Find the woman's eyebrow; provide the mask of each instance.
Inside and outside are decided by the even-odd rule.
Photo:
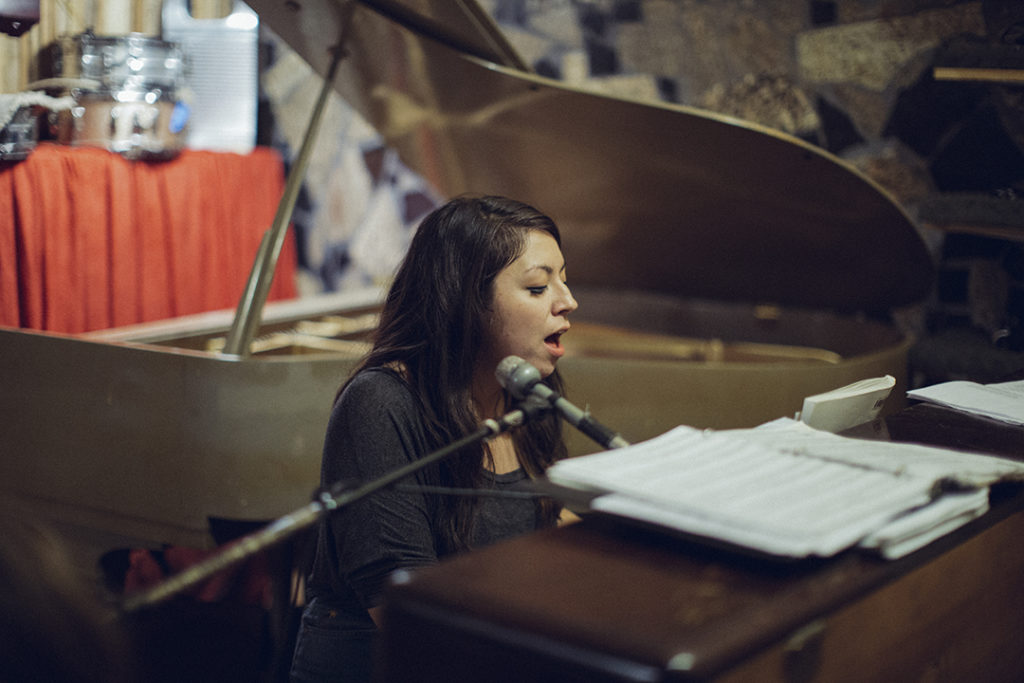
[[[528,267],[525,272],[528,273],[533,270],[537,269],[542,270],[549,275],[553,275],[556,271],[552,266],[545,264],[539,264]],[[558,270],[559,274],[560,273],[564,272],[566,268],[566,264],[564,262]]]

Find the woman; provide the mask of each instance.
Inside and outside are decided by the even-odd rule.
[[[460,197],[435,210],[422,221],[384,303],[372,350],[339,392],[326,434],[321,475],[324,486],[345,479],[370,481],[474,432],[485,418],[501,417],[512,403],[495,378],[495,368],[507,355],[518,355],[536,367],[552,389],[562,390],[555,365],[564,352],[560,339],[570,326],[567,317],[578,306],[566,284],[559,232],[552,220],[526,204],[501,197]],[[370,679],[372,642],[379,622],[381,593],[392,570],[434,564],[440,557],[555,524],[561,511],[553,501],[494,496],[436,495],[398,487],[378,492],[338,511],[321,525],[313,568],[307,583],[307,602],[293,661],[293,681],[364,681]],[[505,490],[528,477],[536,477],[565,453],[559,418],[554,413],[450,457],[407,480],[416,485]]]

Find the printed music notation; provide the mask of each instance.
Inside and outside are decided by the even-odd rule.
[[[592,510],[647,523],[685,534],[779,558],[828,557],[854,545],[870,548],[891,559],[908,553],[988,510],[987,485],[1005,478],[1024,480],[1024,463],[998,458],[924,446],[848,438],[815,429],[792,419],[781,419],[753,429],[711,431],[682,426],[632,446],[561,461],[548,470],[548,478],[557,485],[599,493],[590,503]]]
[[[909,391],[908,398],[941,405],[963,412],[990,418],[1009,424],[1024,425],[1024,381],[1018,381],[984,384],[967,381],[951,381]]]

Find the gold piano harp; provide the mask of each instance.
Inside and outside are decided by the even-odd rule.
[[[323,77],[338,68],[328,82],[444,197],[473,191],[502,194],[532,203],[559,222],[576,297],[581,301],[561,366],[571,397],[634,442],[681,424],[714,428],[750,426],[798,411],[804,397],[867,377],[891,374],[904,386],[909,338],[869,315],[923,299],[932,275],[930,259],[908,216],[883,189],[839,160],[808,143],[760,126],[681,106],[616,98],[577,89],[531,73],[476,2],[444,0],[249,0],[254,11]],[[155,542],[210,547],[209,518],[270,521],[308,502],[317,484],[322,438],[334,393],[365,347],[383,293],[375,288],[266,304],[254,293],[238,309],[73,336],[0,328],[0,407],[5,423],[0,440],[0,486],[58,522],[88,528],[96,550]],[[571,452],[593,451],[593,443],[569,430]],[[342,59],[334,43],[343,34]],[[258,275],[246,290],[257,292]]]

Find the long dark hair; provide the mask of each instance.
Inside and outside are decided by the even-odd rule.
[[[532,206],[500,196],[460,196],[437,208],[421,222],[385,300],[371,351],[352,375],[367,367],[398,367],[420,403],[425,429],[435,449],[476,430],[481,420],[472,409],[471,391],[474,371],[483,340],[484,322],[492,303],[495,276],[523,253],[529,230],[547,231],[561,246],[560,234],[554,222]],[[552,462],[566,455],[559,418],[553,413],[511,433],[524,470],[531,478],[540,475]],[[461,496],[439,496],[441,553],[469,548],[476,498]],[[443,486],[480,487],[483,483],[484,448],[482,444],[442,462],[433,474]],[[553,525],[559,510],[553,501],[542,499],[538,508],[541,526]],[[557,392],[564,390],[557,370],[544,381]]]

